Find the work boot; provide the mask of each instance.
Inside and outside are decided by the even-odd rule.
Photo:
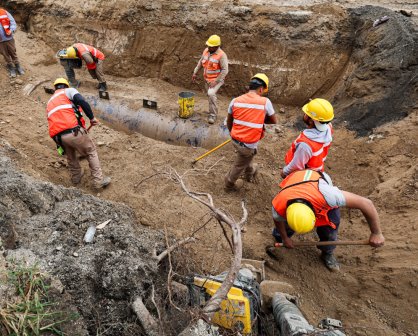
[[[245,178],[247,182],[255,182],[256,176],[257,178],[258,170],[258,164],[254,164],[253,167],[253,169],[251,173],[245,173]]]
[[[16,76],[16,70],[13,64],[7,64],[7,68],[9,72],[9,75],[11,78],[15,78]]]
[[[77,185],[81,183],[82,178],[84,175],[84,171],[82,168],[80,175],[81,176],[77,179],[73,179],[72,177],[72,181],[73,185]]]
[[[323,252],[321,254],[321,258],[328,269],[333,272],[338,272],[340,269],[339,263],[333,253],[329,253]]]
[[[111,178],[109,177],[105,177],[99,182],[95,183],[95,188],[98,189],[104,188],[110,184],[111,180]]]
[[[100,90],[98,91],[107,91],[107,86],[106,82],[101,82],[103,83],[99,83],[98,89]]]
[[[71,80],[69,81],[70,87],[75,88],[77,89],[80,85],[80,81],[79,81],[75,79],[73,80]]]
[[[24,75],[25,73],[25,72],[19,63],[17,63],[15,64],[16,70],[18,75]]]
[[[242,190],[243,184],[244,186],[244,181],[242,179],[238,179],[231,187],[231,185],[226,179],[225,182],[225,191],[230,192],[238,192],[241,188]]]
[[[212,114],[208,116],[208,123],[210,124],[214,124],[216,121],[216,115],[212,115]]]

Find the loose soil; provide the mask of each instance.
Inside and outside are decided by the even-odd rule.
[[[371,31],[371,20],[388,13],[388,9],[367,7],[355,8],[347,12],[343,7],[315,2],[304,2],[298,7],[279,7],[273,1],[264,4],[219,2],[157,2],[134,5],[129,1],[114,2],[86,1],[82,9],[69,1],[6,1],[27,30],[16,33],[18,53],[27,74],[11,82],[4,69],[0,71],[1,199],[1,237],[7,249],[24,248],[32,251],[50,273],[59,278],[86,322],[87,334],[94,335],[98,329],[97,321],[108,319],[122,325],[108,331],[107,335],[131,335],[141,333],[128,304],[136,294],[150,298],[153,283],[160,299],[165,297],[166,268],[158,269],[150,256],[155,245],[161,250],[164,246],[164,230],[177,239],[187,236],[210,218],[206,209],[186,197],[179,187],[162,175],[170,166],[183,174],[191,190],[212,193],[216,204],[237,218],[241,216],[240,200],[245,199],[249,214],[244,241],[244,257],[267,260],[267,279],[289,282],[297,290],[302,310],[313,325],[325,317],[342,319],[347,335],[418,335],[418,267],[417,194],[418,184],[416,135],[418,130],[416,71],[416,22],[392,11],[390,21]],[[197,115],[204,119],[206,106],[204,94],[188,82],[202,47],[202,42],[215,28],[225,34],[225,49],[232,60],[231,73],[219,100],[223,117],[231,97],[244,91],[249,76],[265,64],[273,79],[271,94],[279,119],[279,125],[268,128],[256,158],[261,167],[257,183],[249,183],[236,195],[223,191],[223,178],[234,158],[232,146],[225,147],[191,168],[191,160],[204,153],[204,149],[172,146],[137,134],[125,134],[103,124],[92,129],[91,134],[97,144],[104,173],[112,177],[112,184],[98,194],[89,181],[87,161],[82,163],[86,173],[79,189],[71,189],[65,159],[57,157],[53,140],[48,138],[44,107],[49,96],[39,88],[27,97],[21,91],[26,84],[62,76],[63,70],[53,57],[56,50],[80,39],[103,48],[110,57],[105,63],[110,93],[114,100],[128,100],[134,107],[142,98],[158,99],[161,113],[176,115],[177,92],[193,88],[197,94]],[[297,134],[302,113],[299,106],[310,97],[321,94],[335,99],[337,120],[334,141],[325,167],[337,186],[372,199],[378,209],[386,241],[384,248],[340,247],[336,253],[342,267],[340,273],[330,273],[321,265],[316,248],[280,250],[278,262],[269,258],[263,250],[272,240],[271,200],[277,192],[284,153]],[[213,274],[224,270],[227,265],[228,246],[218,225],[213,221],[196,235],[200,240],[175,254],[174,268],[180,273],[197,272]],[[344,210],[339,239],[366,239],[370,232],[360,212]],[[88,224],[97,224],[112,217],[112,221],[93,245],[84,245],[81,241]],[[94,94],[94,83],[83,68],[76,75],[83,81],[79,92]],[[403,5],[416,12],[415,3],[393,3],[397,10]],[[403,98],[391,104],[388,99],[397,95]],[[395,41],[411,44],[399,49]],[[316,239],[309,235],[297,239]],[[207,17],[214,20],[206,26]],[[347,1],[344,6],[356,5]]]

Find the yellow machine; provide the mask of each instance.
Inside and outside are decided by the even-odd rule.
[[[246,269],[241,269],[233,286],[228,293],[226,300],[222,301],[219,311],[215,313],[212,321],[216,324],[226,329],[237,331],[245,335],[257,335],[259,321],[258,319],[261,301],[260,295],[259,284],[254,278],[250,270]],[[212,297],[222,284],[226,274],[222,273],[221,275],[214,277],[208,277],[206,278],[197,276],[193,278],[191,289],[191,293],[192,303],[202,306]]]

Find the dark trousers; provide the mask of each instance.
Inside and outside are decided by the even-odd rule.
[[[335,208],[328,212],[328,218],[336,227],[335,229],[328,225],[316,227],[316,231],[319,237],[320,241],[337,241],[338,237],[338,230],[340,222],[341,213],[339,208]],[[332,254],[336,247],[334,244],[329,246],[317,246],[323,253]],[[278,243],[282,243],[282,239],[278,230],[274,227],[272,234]],[[286,230],[288,237],[292,237],[296,233],[287,226],[286,225]]]

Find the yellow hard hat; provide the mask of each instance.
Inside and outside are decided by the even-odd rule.
[[[57,57],[61,58],[62,59],[74,59],[78,58],[77,55],[76,51],[74,47],[68,47],[70,48],[59,50],[57,53]]]
[[[334,117],[334,111],[333,107],[330,102],[324,99],[320,98],[315,98],[308,103],[302,107],[302,110],[310,117],[314,120],[316,120],[320,122],[327,122],[331,121]]]
[[[267,76],[263,73],[259,73],[255,75],[250,79],[258,79],[262,81],[266,86],[264,91],[267,93],[269,88],[269,80]]]
[[[211,35],[206,42],[206,45],[209,47],[213,47],[220,46],[221,44],[221,40],[219,36],[217,35]]]
[[[54,83],[53,85],[55,86],[59,84],[63,84],[67,85],[68,88],[70,86],[68,81],[64,78],[57,78]]]
[[[295,233],[302,234],[307,233],[313,230],[315,226],[316,217],[314,213],[310,207],[304,203],[296,202],[288,206],[286,210],[286,214],[287,222],[289,226]]]

